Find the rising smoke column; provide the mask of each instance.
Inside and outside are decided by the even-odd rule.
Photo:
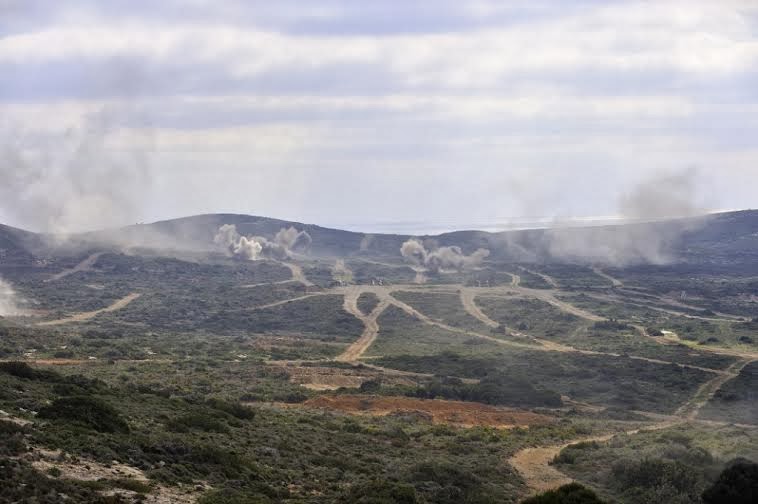
[[[213,242],[222,247],[232,256],[248,260],[257,260],[265,258],[280,260],[290,259],[294,250],[307,250],[312,242],[311,236],[305,231],[299,231],[293,227],[283,228],[277,233],[272,241],[262,236],[251,236],[247,237],[239,234],[235,225],[225,224],[219,228]]]
[[[490,255],[490,250],[480,248],[470,255],[465,255],[460,247],[456,246],[449,246],[439,247],[429,251],[422,242],[416,239],[410,239],[402,244],[400,251],[402,256],[408,261],[414,264],[435,272],[444,269],[454,269],[460,271],[481,265],[484,259]]]
[[[138,220],[144,207],[143,200],[151,185],[147,158],[143,150],[150,140],[133,138],[128,145],[113,150],[110,144],[121,130],[113,124],[112,114],[105,112],[90,117],[80,128],[72,128],[64,133],[28,134],[14,124],[0,124],[0,214],[13,220],[15,224],[39,231],[61,234],[121,225]]]
[[[0,316],[9,316],[18,314],[19,310],[17,304],[17,295],[9,283],[0,278]]]
[[[676,248],[684,233],[698,227],[703,222],[696,220],[682,220],[680,219],[703,214],[703,207],[698,201],[697,184],[700,173],[697,169],[690,168],[679,172],[665,174],[642,182],[623,195],[618,202],[618,213],[625,220],[639,222],[619,226],[578,229],[555,228],[547,231],[546,235],[549,254],[554,258],[575,262],[600,263],[623,267],[632,264],[668,264],[676,259]],[[681,218],[665,222],[654,222],[663,220]]]

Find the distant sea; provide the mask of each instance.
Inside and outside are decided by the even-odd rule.
[[[554,228],[559,227],[586,227],[619,224],[629,222],[626,218],[612,217],[546,218],[500,218],[488,220],[474,221],[445,220],[411,221],[394,220],[382,221],[346,222],[334,222],[322,225],[333,228],[358,232],[383,234],[422,235],[434,235],[456,231],[473,230],[492,232],[497,232],[513,230]]]

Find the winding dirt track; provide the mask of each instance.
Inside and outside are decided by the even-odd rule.
[[[288,268],[289,268],[292,274],[292,278],[291,281],[296,281],[301,283],[307,287],[313,286],[314,284],[308,280],[300,266],[293,263],[285,262],[280,263]]]
[[[357,303],[362,291],[359,289],[349,289],[344,296],[344,309],[363,322],[365,327],[364,331],[359,339],[353,343],[341,354],[335,358],[336,361],[343,362],[356,362],[374,342],[379,332],[378,318],[390,304],[389,300],[385,298],[380,300],[379,304],[374,308],[370,314],[366,315],[360,310]]]
[[[86,321],[95,318],[98,314],[117,311],[122,309],[141,296],[139,293],[132,293],[117,301],[105,308],[89,312],[84,312],[73,315],[69,317],[57,320],[41,322],[37,323],[38,326],[52,326],[70,323],[77,323]]]
[[[599,267],[593,267],[592,270],[595,274],[611,282],[613,287],[623,287],[623,282],[602,271]]]
[[[486,315],[475,302],[477,292],[471,288],[462,288],[460,292],[461,301],[464,308],[469,314],[491,328],[496,328],[501,327],[499,323],[493,320]]]
[[[268,304],[256,306],[249,309],[249,310],[254,311],[285,305],[289,303],[311,298],[319,296],[324,295],[323,293],[313,293],[293,298],[288,298],[280,301],[274,302]]]
[[[91,255],[72,268],[60,272],[54,275],[50,278],[43,281],[46,283],[57,281],[70,275],[79,272],[92,270],[93,266],[104,253],[105,252],[99,252]]]
[[[549,464],[564,448],[582,442],[604,442],[613,439],[617,434],[581,438],[559,445],[523,449],[512,456],[508,461],[524,479],[531,496],[569,483],[574,480]],[[674,415],[658,415],[639,412],[653,418],[660,419],[657,423],[642,428],[626,431],[625,434],[629,435],[672,427],[683,423],[697,421],[697,416],[700,410],[728,380],[734,377],[751,361],[747,360],[735,362],[725,373],[717,375],[712,379],[704,383],[691,398],[676,411]],[[729,425],[725,422],[714,422],[705,421],[703,423]],[[756,428],[755,424],[744,427]]]
[[[695,420],[700,411],[714,396],[719,389],[728,381],[733,378],[737,377],[744,367],[752,361],[747,359],[737,361],[727,368],[727,372],[701,385],[691,400],[684,404],[676,411],[675,416],[681,417],[688,420]]]
[[[557,289],[559,286],[558,282],[552,277],[546,274],[538,272],[537,271],[525,268],[526,267],[519,266],[522,270],[533,275],[535,275],[541,278],[552,287]]]

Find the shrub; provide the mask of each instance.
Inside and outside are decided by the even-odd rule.
[[[572,483],[563,486],[555,490],[552,490],[525,500],[521,504],[604,504],[594,492],[577,483]]]
[[[748,504],[758,502],[758,465],[750,461],[742,459],[738,459],[730,464],[720,475],[715,483],[703,493],[702,497],[704,504]]]
[[[419,502],[416,492],[413,486],[406,484],[385,480],[375,480],[370,482],[353,486],[345,495],[340,498],[340,503],[361,504],[415,504]]]
[[[91,428],[99,432],[106,432],[110,433],[119,432],[128,433],[129,429],[128,425],[116,409],[100,399],[90,396],[73,396],[56,399],[51,405],[41,408],[38,417],[53,420],[64,420]]]

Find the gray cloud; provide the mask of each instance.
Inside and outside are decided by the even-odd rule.
[[[752,139],[757,136],[755,70],[758,59],[755,8],[743,2],[692,2],[684,16],[674,3],[531,2],[386,1],[365,5],[343,0],[316,2],[160,2],[115,0],[58,2],[0,1],[0,116],[14,118],[0,140],[22,172],[4,175],[23,197],[0,207],[0,219],[20,225],[51,229],[81,226],[85,212],[50,203],[44,187],[61,187],[81,203],[97,192],[80,182],[66,186],[91,169],[70,168],[71,176],[57,175],[64,150],[92,135],[94,157],[105,160],[95,172],[122,188],[87,227],[208,211],[251,212],[338,226],[349,214],[358,228],[370,231],[374,222],[444,220],[446,228],[475,225],[489,218],[607,215],[618,211],[615,203],[623,191],[656,171],[671,172],[694,163],[702,167],[702,183],[719,189],[707,208],[756,206],[754,166],[758,155]],[[105,134],[79,126],[98,106],[112,112]],[[111,146],[115,128],[146,140]],[[417,204],[417,191],[431,180],[436,184],[422,207]],[[147,184],[155,184],[154,196],[144,196]],[[449,202],[466,199],[465,210]],[[291,196],[286,200],[275,196],[280,189]],[[334,198],[335,183],[345,188]],[[28,208],[40,205],[42,217]],[[70,154],[72,167],[81,162]]]

